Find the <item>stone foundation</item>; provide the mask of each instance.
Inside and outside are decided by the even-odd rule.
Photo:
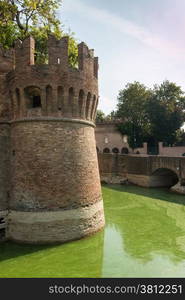
[[[2,210],[4,211],[0,211],[0,242],[2,242],[6,240],[7,238],[7,221],[8,211],[6,210]]]
[[[150,176],[143,175],[131,174],[127,174],[127,178],[130,183],[145,187],[150,187]]]
[[[9,215],[9,219],[8,238],[16,242],[44,244],[51,243],[61,243],[72,240],[79,239],[85,236],[90,235],[102,229],[105,223],[104,218],[103,205],[103,201],[99,201],[99,202],[92,205],[80,208],[68,210],[40,212],[29,212],[11,211]]]
[[[171,191],[181,194],[185,194],[185,186],[180,185],[179,181],[175,186],[171,187]]]
[[[131,174],[127,174],[127,177],[129,182],[140,186],[147,187],[169,187],[173,185],[174,183],[173,184],[174,179],[173,176],[166,176],[150,175],[152,176],[145,175]]]
[[[102,174],[100,177],[102,183],[111,184],[121,184],[126,181],[127,181],[127,179],[124,175],[110,174]]]

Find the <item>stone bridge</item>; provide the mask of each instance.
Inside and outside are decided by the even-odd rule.
[[[185,193],[185,157],[177,157],[155,156],[141,156],[131,155],[109,154],[98,154],[100,174],[103,181],[109,180],[107,181],[114,183],[120,182],[127,178],[129,182],[142,186],[147,187],[174,187],[171,189],[181,192]]]

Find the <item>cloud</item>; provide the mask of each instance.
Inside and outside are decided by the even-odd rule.
[[[125,34],[138,40],[145,45],[154,49],[161,52],[167,56],[170,56],[175,58],[184,57],[184,49],[176,46],[175,43],[169,41],[152,32],[146,28],[141,26],[122,17],[120,17],[104,9],[100,9],[93,6],[88,5],[83,2],[79,0],[66,0],[62,9],[61,12],[64,10],[65,11],[78,13],[82,16],[110,27],[115,30],[121,32],[119,33]]]

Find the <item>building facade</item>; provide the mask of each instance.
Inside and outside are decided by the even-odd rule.
[[[104,153],[114,153],[127,154],[132,152],[132,151],[129,147],[127,140],[127,136],[122,136],[120,132],[117,129],[116,125],[116,121],[103,121],[105,122],[100,122],[96,123],[95,134],[96,142],[97,152]]]

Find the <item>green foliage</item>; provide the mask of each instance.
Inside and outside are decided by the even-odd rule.
[[[47,39],[49,34],[53,34],[56,38],[60,39],[62,36],[66,35],[63,31],[59,20],[57,17],[57,9],[62,5],[62,0],[2,0],[0,3],[0,44],[2,44],[4,48],[9,48],[13,46],[16,39],[24,40],[28,35],[32,35],[36,41],[36,62],[41,63],[47,62]],[[76,42],[73,35],[70,35],[69,50],[69,61],[72,66],[75,66],[77,62],[77,47]]]
[[[105,121],[106,116],[105,115],[103,111],[99,110],[97,110],[96,118],[96,122],[101,122]]]
[[[74,33],[72,33],[69,37],[69,64],[73,67],[77,67],[77,61],[78,53],[78,49],[76,41],[74,37]]]
[[[149,123],[148,116],[146,111],[146,107],[148,100],[151,96],[152,92],[143,85],[138,82],[128,83],[125,88],[119,92],[118,98],[117,113],[117,117],[123,120],[123,124],[118,124],[118,129],[124,136],[124,134],[128,135],[128,141],[131,148],[135,148],[141,146],[143,141],[143,137],[147,135],[149,131]]]
[[[185,120],[185,100],[184,93],[181,88],[174,83],[165,80],[161,85],[155,85],[153,90],[149,90],[143,85],[137,82],[127,84],[125,88],[119,92],[117,110],[116,115],[123,120],[122,124],[117,125],[120,132],[128,135],[128,140],[130,147],[135,148],[142,145],[141,144],[145,141],[156,144],[160,141],[164,141],[167,145],[171,145],[180,139],[178,136],[180,127],[182,126]]]
[[[150,120],[151,126],[151,135],[157,138],[158,141],[163,141],[168,145],[172,145],[177,141],[178,135],[178,131],[183,124],[185,120],[185,115],[184,111],[185,107],[185,100],[184,93],[181,88],[174,83],[168,81],[164,81],[161,85],[155,85],[154,88],[153,96],[149,99],[147,108],[147,112]]]
[[[113,111],[111,113],[106,116],[106,120],[109,121],[113,121],[117,119],[116,113],[117,112]]]

